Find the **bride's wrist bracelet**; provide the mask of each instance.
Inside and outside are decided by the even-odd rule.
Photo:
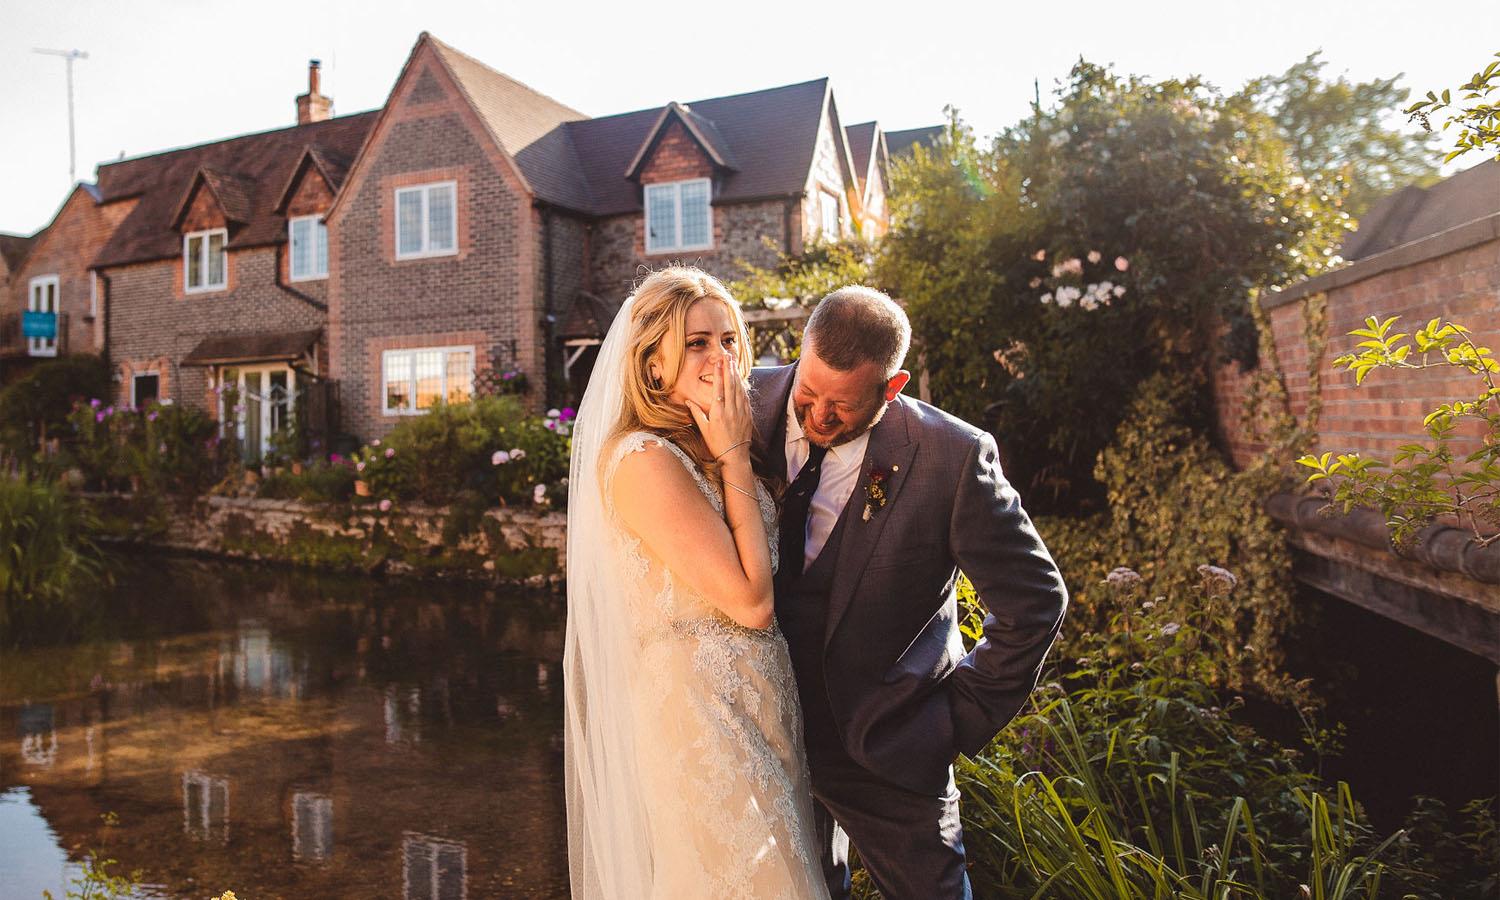
[[[732,445],[724,451],[715,456],[715,461],[720,460],[731,452],[739,447],[751,443],[750,439],[744,439]]]
[[[727,480],[722,481],[727,486],[752,499],[756,499],[755,495],[752,493]]]

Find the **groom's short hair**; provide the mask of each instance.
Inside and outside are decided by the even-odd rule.
[[[823,298],[811,313],[804,329],[804,342],[812,341],[817,356],[823,363],[838,371],[851,371],[866,362],[873,362],[880,366],[887,381],[899,371],[909,349],[911,332],[909,320],[903,309],[884,293],[862,285],[850,285],[834,291]]]

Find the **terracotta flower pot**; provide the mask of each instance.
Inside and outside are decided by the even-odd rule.
[[[291,465],[291,471],[294,476],[300,476],[303,472],[303,466],[301,462],[293,462]]]
[[[244,470],[244,482],[246,486],[253,486],[257,484],[260,478],[259,474],[256,470],[248,468]]]
[[[354,485],[355,495],[363,497],[367,497],[371,495],[369,484],[363,480],[355,480]]]

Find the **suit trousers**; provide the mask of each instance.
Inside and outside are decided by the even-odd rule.
[[[810,759],[817,840],[832,900],[848,900],[851,893],[851,875],[848,857],[851,840],[873,882],[886,900],[972,900],[972,890],[967,876],[959,810],[959,795],[950,766],[947,788],[939,795],[919,794],[884,781],[841,753],[820,753]]]

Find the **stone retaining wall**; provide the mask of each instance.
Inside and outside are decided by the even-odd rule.
[[[474,515],[468,526],[444,535],[454,510],[403,503],[385,514],[368,505],[320,505],[295,501],[211,496],[168,500],[129,495],[93,494],[87,498],[103,521],[105,533],[116,540],[181,551],[296,564],[319,568],[423,575],[469,577],[540,584],[559,583],[565,570],[566,514],[494,508]]]

